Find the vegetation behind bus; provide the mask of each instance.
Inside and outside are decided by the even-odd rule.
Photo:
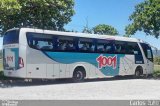
[[[160,56],[156,56],[155,58],[154,56],[154,64],[159,65],[160,65]]]
[[[96,26],[92,29],[94,33],[95,34],[108,35],[118,35],[118,31],[113,27],[109,25],[104,24],[100,24]]]
[[[154,56],[154,71],[153,76],[157,78],[158,77],[160,77],[160,56],[156,56],[155,58]]]
[[[85,26],[82,32],[85,33],[91,33],[103,35],[113,35],[111,36],[115,35],[114,36],[119,34],[117,29],[110,25],[104,24],[100,24],[98,25],[97,25],[91,29],[89,28],[87,27],[89,26]]]
[[[3,34],[6,30],[16,27],[34,27],[42,29],[61,30],[63,30],[63,26],[72,20],[71,19],[71,18],[74,14],[74,8],[73,10],[74,4],[74,0],[0,0],[0,31],[1,29]]]

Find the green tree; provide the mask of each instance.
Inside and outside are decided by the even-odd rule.
[[[0,30],[1,28],[3,33],[4,32],[8,29],[15,27],[34,27],[44,29],[59,30],[63,30],[64,25],[71,21],[71,17],[74,15],[73,5],[74,7],[74,0],[0,0]]]
[[[125,30],[126,32],[126,36],[128,36],[132,35],[136,33],[136,31],[142,31],[146,33],[147,35],[151,35],[156,37],[157,39],[160,35],[160,0],[145,0],[145,1],[135,6],[135,10],[129,18],[130,22],[131,21],[133,22],[127,26],[126,26]]]
[[[108,25],[102,24],[100,24],[96,26],[93,28],[93,33],[96,34],[109,35],[118,35],[118,31],[113,27]]]

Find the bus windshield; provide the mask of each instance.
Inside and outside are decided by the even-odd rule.
[[[11,30],[13,31],[9,31],[5,33],[3,40],[3,45],[8,44],[12,44],[19,43],[19,30]]]

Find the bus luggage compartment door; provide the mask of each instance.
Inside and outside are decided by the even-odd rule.
[[[27,67],[27,77],[30,78],[46,78],[46,64],[28,64]]]

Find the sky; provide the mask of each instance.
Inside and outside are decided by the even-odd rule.
[[[135,5],[136,5],[144,1],[145,0],[75,0],[75,6],[74,8],[76,13],[75,14],[72,18],[72,20],[69,24],[64,27],[69,30],[74,30],[80,32],[83,30],[84,26],[86,26],[86,25],[88,21],[88,27],[91,28],[99,24],[105,24],[110,25],[116,28],[121,36],[125,34],[125,26],[132,22],[129,21],[129,17],[134,11],[134,9]],[[136,34],[131,37],[141,39],[160,49],[160,39],[157,39],[151,36],[147,36],[145,33],[141,32],[137,32]]]
[[[86,26],[86,25],[88,21],[88,27],[91,28],[99,24],[105,24],[110,25],[116,28],[121,36],[125,34],[125,26],[132,22],[129,21],[129,16],[133,13],[134,9],[134,6],[144,1],[145,0],[75,0],[75,5],[74,9],[76,13],[75,14],[72,18],[72,21],[64,27],[66,28],[64,29],[70,30],[74,30],[80,32],[83,30],[84,26]],[[151,45],[160,49],[160,39],[157,39],[151,36],[147,36],[145,33],[141,32],[137,32],[136,34],[131,37],[141,39],[151,44]],[[0,50],[2,47],[2,38],[0,38]]]

